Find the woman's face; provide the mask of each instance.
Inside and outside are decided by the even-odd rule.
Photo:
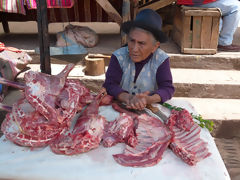
[[[137,28],[135,28],[131,30],[128,35],[128,46],[130,58],[135,62],[140,62],[144,60],[159,47],[160,43],[155,41],[152,35],[144,30]]]

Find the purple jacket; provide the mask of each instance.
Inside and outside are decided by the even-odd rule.
[[[157,84],[158,86],[158,90],[152,94],[158,94],[161,98],[161,103],[162,103],[170,99],[173,95],[175,90],[172,81],[172,75],[170,69],[170,65],[169,58],[167,58],[158,68],[156,75]],[[117,56],[112,55],[111,58],[106,75],[106,79],[103,85],[106,89],[108,94],[112,96],[117,99],[118,95],[123,92],[128,92],[126,91],[120,87],[120,84],[122,77],[123,72],[116,57]],[[152,53],[148,58],[143,61],[136,63],[135,64],[136,72],[134,82],[137,78],[141,70],[145,64],[149,61],[152,56]]]

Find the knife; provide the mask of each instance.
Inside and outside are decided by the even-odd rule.
[[[163,106],[159,104],[159,107],[154,107],[154,106],[150,104],[151,105],[147,105],[147,107],[145,109],[146,112],[149,113],[149,110],[154,114],[158,116],[162,121],[162,122],[167,123],[169,117],[171,113],[171,111],[167,108],[166,108]]]

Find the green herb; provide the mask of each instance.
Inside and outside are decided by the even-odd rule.
[[[203,128],[205,127],[211,132],[213,129],[213,125],[214,125],[213,121],[209,120],[207,120],[203,119],[201,115],[194,115],[191,113],[192,118],[193,118],[199,121],[198,124],[199,126]],[[174,110],[173,109],[177,111],[179,111],[183,110],[183,108],[175,106],[173,106],[167,103],[163,103],[163,107],[164,106],[170,109],[170,110]]]

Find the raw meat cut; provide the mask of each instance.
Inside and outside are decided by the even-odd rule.
[[[77,123],[72,133],[67,134],[67,135],[63,133],[63,134],[58,137],[54,142],[50,144],[51,150],[55,153],[59,154],[72,155],[90,151],[92,149],[94,149],[98,147],[102,138],[103,134],[103,132],[106,120],[105,118],[99,115],[89,115],[88,117],[84,116],[79,118]]]
[[[65,81],[69,73],[73,68],[75,64],[68,64],[64,69],[62,72],[55,76],[37,72],[31,71],[25,73],[24,78],[26,85],[25,92],[26,98],[31,105],[40,113],[47,119],[55,123],[62,123],[63,119],[58,113],[56,107],[56,99],[58,95],[59,95],[65,84]]]
[[[104,130],[103,141],[103,146],[106,147],[110,147],[118,143],[124,142],[130,146],[135,147],[137,144],[137,139],[134,132],[134,120],[128,115],[124,113],[121,113],[120,116],[113,121],[108,123],[105,128]]]
[[[50,122],[43,116],[39,113],[29,104],[25,98],[23,98],[13,104],[12,112],[13,118],[15,122],[18,126],[20,130],[23,134],[28,135],[32,137],[38,138],[40,137],[50,139],[50,138],[54,139],[59,132],[60,134],[61,129],[60,126],[56,126],[56,125]]]
[[[171,130],[173,135],[173,139],[169,146],[175,154],[179,157],[186,163],[190,165],[195,165],[200,161],[206,158],[212,154],[208,151],[207,144],[207,143],[203,141],[200,137],[200,133],[201,129],[193,120],[191,116],[187,110],[177,111],[173,110],[171,115],[168,120],[168,124],[170,129]]]
[[[106,123],[106,119],[98,114],[99,106],[100,103],[102,98],[103,98],[101,94],[99,94],[86,109],[82,114],[82,115],[77,121],[76,125],[73,130],[73,132],[65,133],[62,134],[50,145],[51,149],[54,153],[61,154],[72,155],[81,153],[89,151],[98,147],[102,139],[102,137],[104,132],[104,128]]]
[[[184,130],[189,131],[194,124],[194,122],[190,113],[185,109],[184,109],[180,111],[173,110],[171,111],[171,115],[168,120],[168,124],[167,124],[169,127],[176,126],[181,129]]]
[[[139,167],[153,166],[154,165],[158,163],[162,158],[163,152],[165,151],[169,144],[171,140],[171,134],[167,127],[158,119],[147,115],[148,114],[143,114],[137,117],[138,121],[138,126],[136,130],[136,134],[138,142],[138,143],[135,148],[128,146],[126,146],[126,147],[123,154],[119,154],[113,155],[114,159],[120,164],[124,166]]]
[[[6,137],[6,138],[15,143],[22,146],[37,147],[41,147],[45,146],[51,142],[53,138],[38,137],[38,138],[23,134],[20,129],[16,122],[15,124],[13,115],[10,113],[9,112],[6,116],[5,120],[3,121],[1,126],[1,130],[4,134]]]

